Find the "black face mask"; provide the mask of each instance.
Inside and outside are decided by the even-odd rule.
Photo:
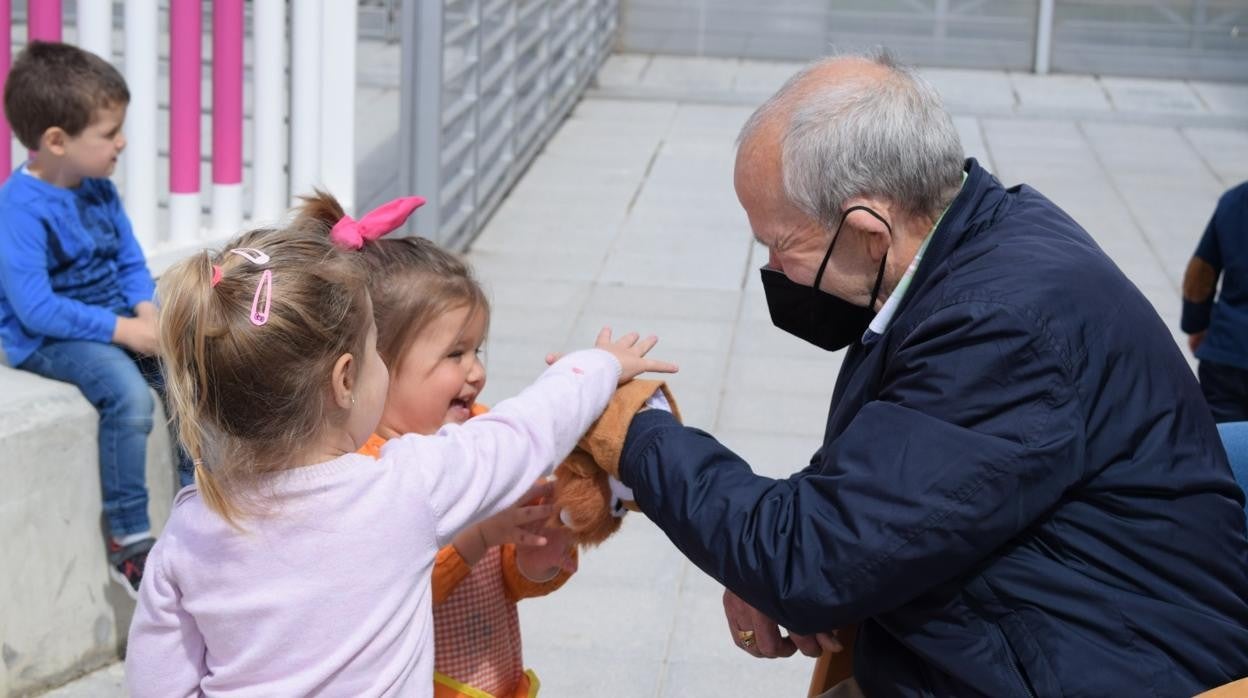
[[[861,307],[820,290],[820,283],[839,235],[849,214],[860,209],[878,220],[892,233],[891,226],[876,212],[865,206],[854,206],[845,211],[815,277],[812,287],[803,286],[793,282],[780,271],[766,268],[761,268],[761,278],[769,310],[774,326],[827,351],[837,351],[861,339],[875,315],[874,307],[881,286],[887,255],[882,258],[869,305]]]

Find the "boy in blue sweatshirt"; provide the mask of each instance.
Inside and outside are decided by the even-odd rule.
[[[1183,287],[1182,330],[1189,335],[1189,346],[1200,362],[1198,372],[1202,389],[1217,422],[1222,423],[1248,420],[1248,181],[1230,189],[1222,195],[1185,273]]]
[[[76,385],[99,413],[99,464],[104,513],[111,533],[108,545],[110,572],[133,597],[139,586],[147,554],[154,543],[147,514],[146,442],[153,425],[153,405],[149,385],[164,394],[157,358],[157,330],[153,280],[110,177],[125,143],[122,128],[130,95],[124,80],[114,67],[95,55],[66,44],[33,42],[15,59],[4,88],[4,113],[15,135],[33,154],[0,188],[0,343],[10,366]],[[188,485],[190,468],[180,453],[180,478]]]

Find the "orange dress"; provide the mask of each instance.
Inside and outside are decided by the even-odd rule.
[[[550,581],[538,583],[527,579],[517,568],[515,545],[507,544],[489,549],[475,565],[469,566],[452,544],[445,546],[437,553],[432,581],[435,652],[434,698],[529,698],[537,694],[539,683],[532,671],[524,669],[516,603],[521,599],[546,595],[562,586],[572,574],[562,571]],[[376,457],[386,439],[374,434],[358,452]],[[473,416],[485,412],[484,407],[474,404]]]

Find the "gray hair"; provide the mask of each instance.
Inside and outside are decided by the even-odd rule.
[[[781,166],[785,195],[793,205],[831,230],[838,224],[847,201],[858,196],[880,197],[901,206],[910,213],[934,215],[944,208],[960,184],[965,156],[959,136],[935,89],[911,69],[896,62],[886,51],[879,50],[864,54],[845,54],[812,63],[792,77],[748,119],[738,139],[738,146],[746,142],[765,120],[787,111],[790,115],[781,139]],[[892,76],[885,79],[848,79],[833,85],[809,86],[806,78],[829,63],[849,56],[887,67]]]

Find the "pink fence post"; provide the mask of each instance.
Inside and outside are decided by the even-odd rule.
[[[28,39],[58,42],[62,40],[62,7],[61,0],[31,0],[28,4]]]
[[[10,69],[12,52],[11,37],[11,0],[0,0],[0,94],[2,94],[5,80]],[[0,184],[6,180],[12,167],[12,137],[10,125],[0,112]]]
[[[213,4],[213,112],[212,116],[213,212],[213,225],[216,234],[225,235],[237,233],[242,220],[243,90],[243,0],[216,0]],[[257,95],[256,99],[275,99],[275,95]],[[274,40],[271,36],[260,40]]]
[[[185,241],[197,237],[200,225],[201,89],[202,27],[201,0],[173,0],[170,10],[170,212],[171,233],[174,240]]]

